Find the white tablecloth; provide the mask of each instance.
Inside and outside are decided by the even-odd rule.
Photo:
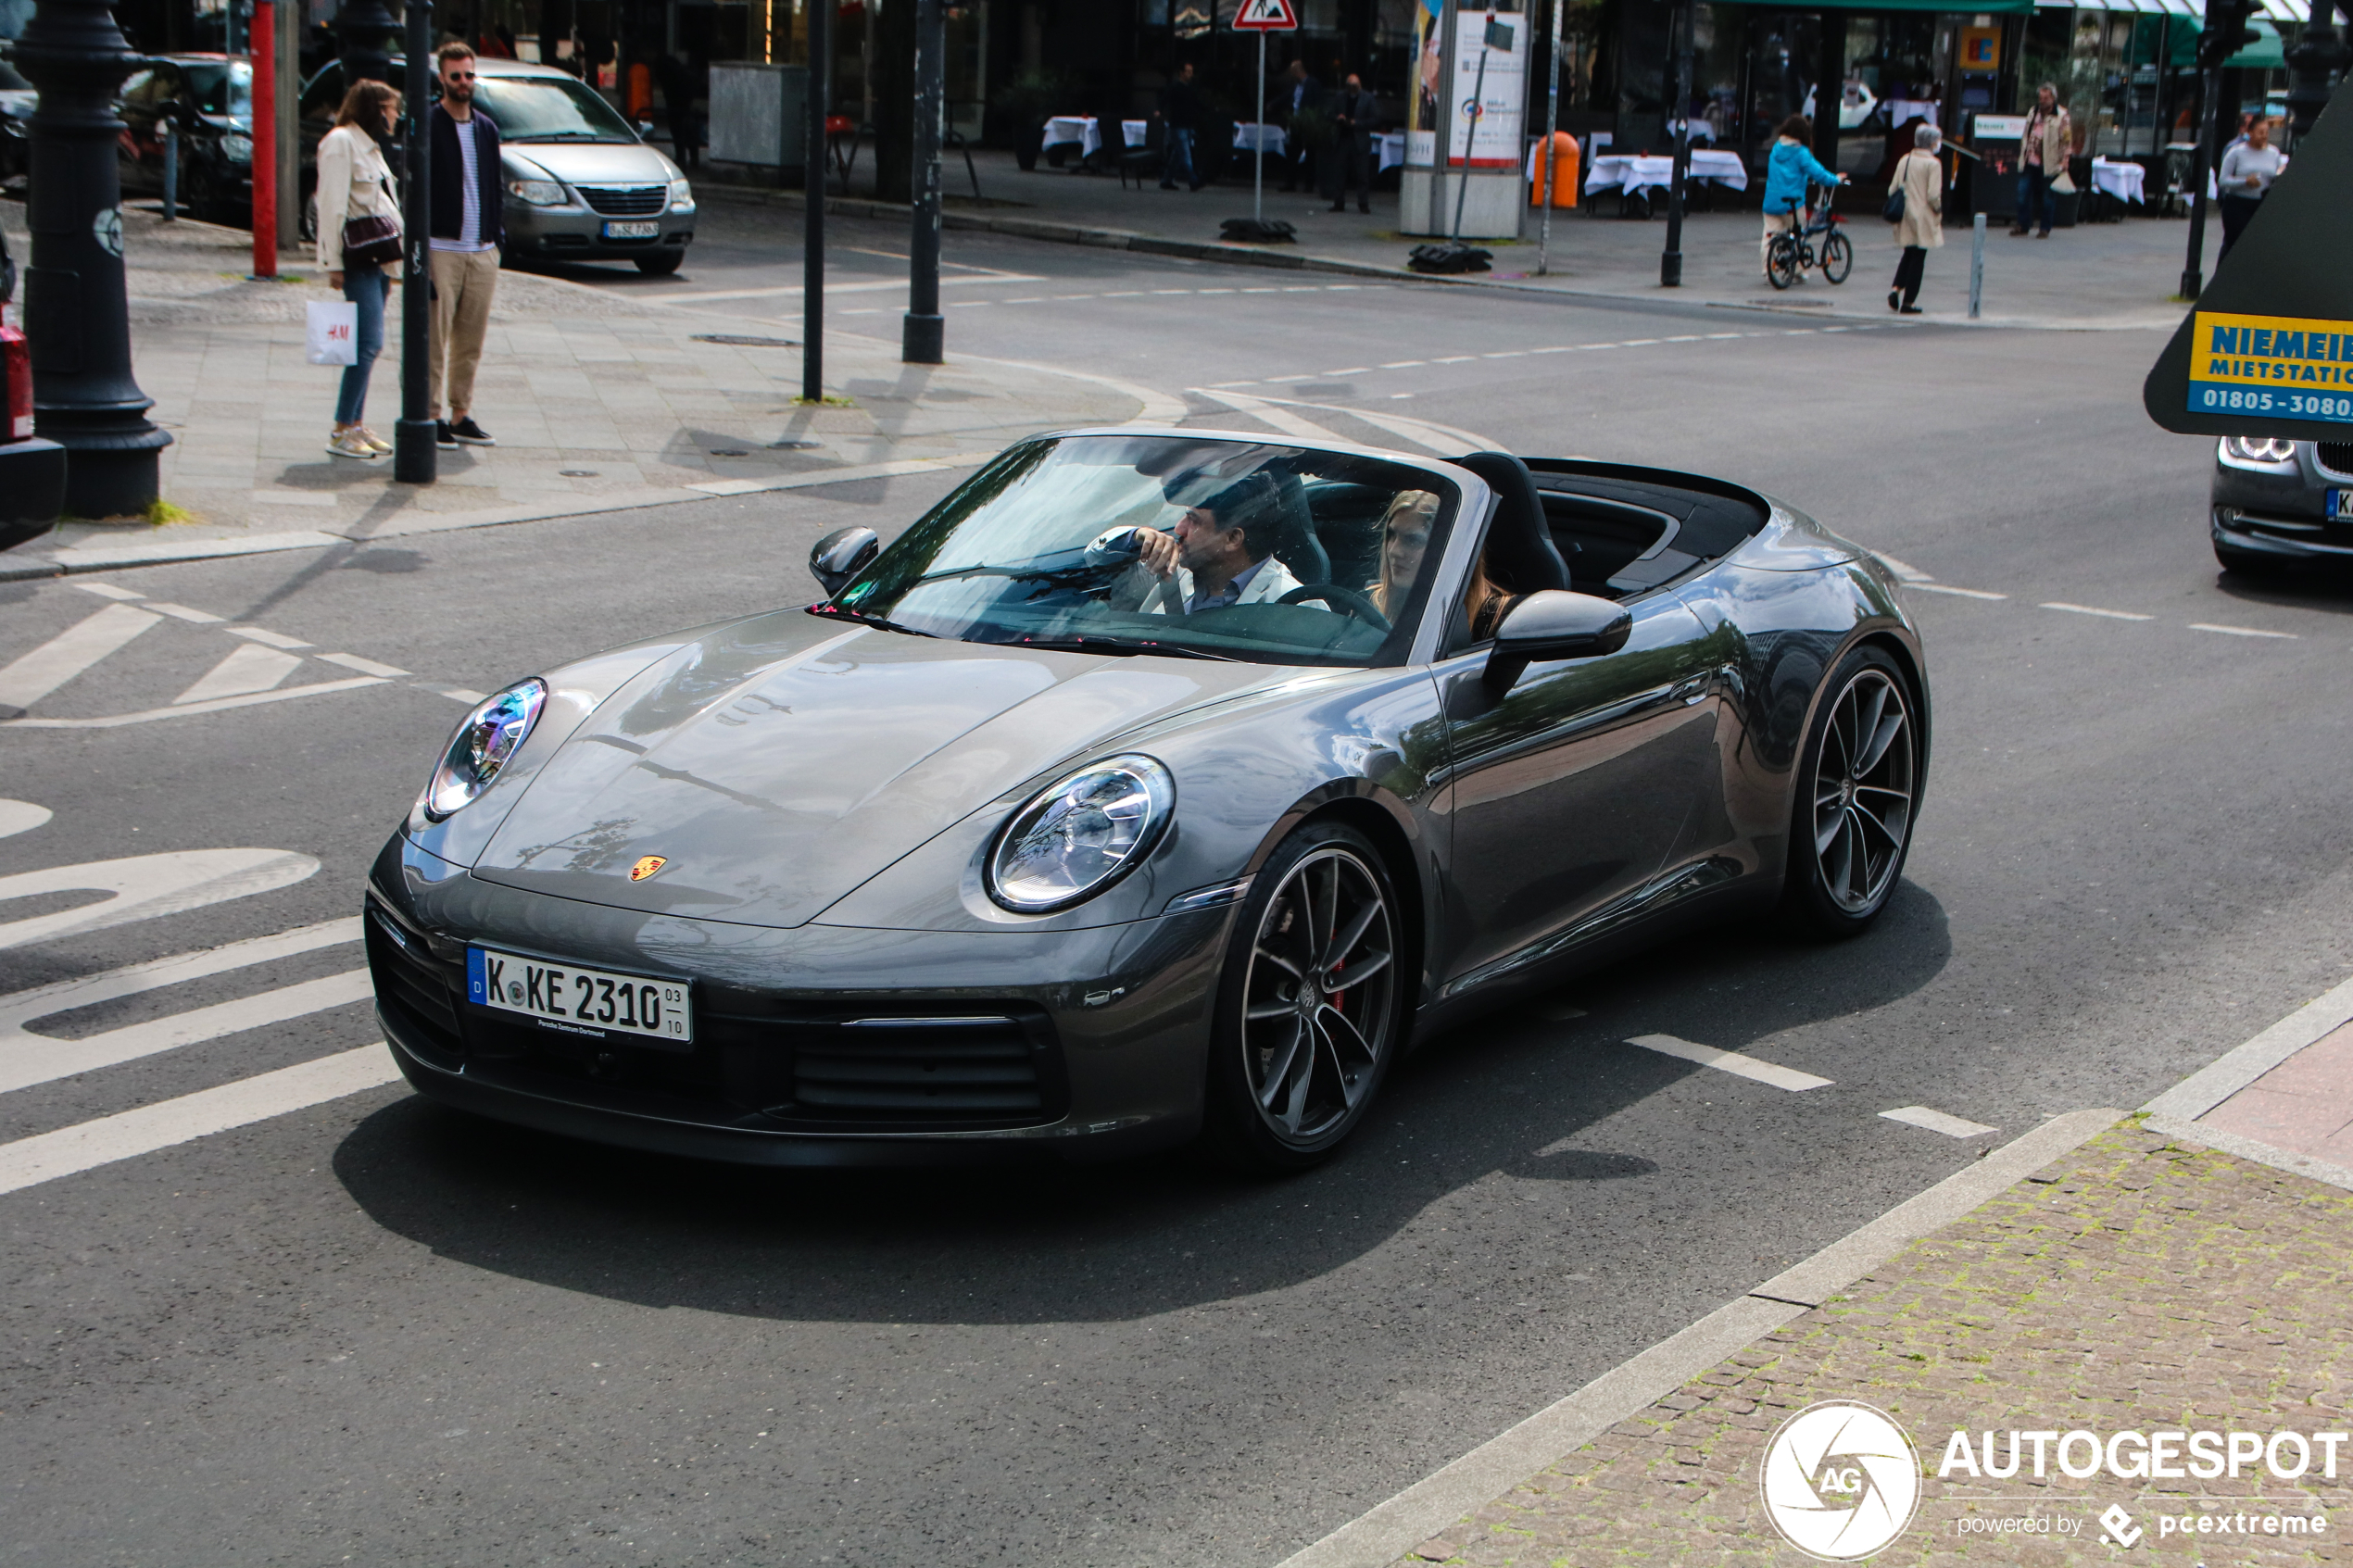
[[[1588,193],[1616,189],[1630,194],[1644,189],[1669,187],[1672,181],[1673,160],[1670,156],[1604,155],[1594,157],[1584,185]],[[1735,190],[1745,190],[1749,179],[1740,156],[1731,152],[1694,149],[1691,155],[1691,176],[1696,180],[1707,180]],[[1535,178],[1535,160],[1531,152],[1529,178]]]
[[[2113,162],[2103,157],[2095,157],[2092,164],[2092,182],[2095,188],[2133,204],[2145,204],[2144,189],[2145,170],[2140,164],[2126,162]]]
[[[1402,166],[1404,162],[1406,139],[1403,131],[1381,133],[1376,137],[1377,172],[1390,168]]]
[[[1047,122],[1041,147],[1074,144],[1081,146],[1083,157],[1091,157],[1102,150],[1099,119],[1089,117],[1052,117]],[[1128,148],[1142,146],[1146,143],[1147,121],[1139,119],[1121,121],[1123,142]]]
[[[1892,99],[1881,101],[1889,113],[1891,128],[1899,130],[1908,121],[1916,118],[1923,119],[1932,125],[1938,124],[1941,104],[1931,100]]]
[[[1253,151],[1280,156],[1286,151],[1287,136],[1283,128],[1270,124],[1237,121],[1235,125],[1234,149],[1239,152]]]

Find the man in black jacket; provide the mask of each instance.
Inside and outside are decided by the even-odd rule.
[[[1201,116],[1200,95],[1193,83],[1194,68],[1190,60],[1180,64],[1175,78],[1164,93],[1163,104],[1165,141],[1161,189],[1174,189],[1180,173],[1191,190],[1198,191],[1202,182],[1195,161],[1196,136]]]
[[[499,245],[503,236],[500,147],[497,129],[487,116],[474,112],[475,55],[466,44],[452,42],[435,55],[443,93],[429,119],[432,169],[430,242],[434,296],[429,353],[428,390],[439,447],[496,444],[472,415],[472,392],[499,269]],[[445,369],[447,402],[444,407]]]
[[[1295,58],[1289,65],[1286,81],[1277,96],[1280,116],[1287,132],[1283,191],[1290,192],[1302,185],[1313,188],[1315,169],[1312,138],[1319,132],[1319,118],[1324,107],[1324,91],[1319,82],[1306,70],[1302,61]]]
[[[1364,89],[1360,76],[1353,72],[1346,77],[1344,91],[1338,96],[1333,116],[1335,131],[1333,153],[1338,164],[1332,183],[1332,212],[1344,211],[1349,187],[1356,189],[1360,212],[1369,213],[1369,185],[1372,143],[1378,113],[1377,100]]]

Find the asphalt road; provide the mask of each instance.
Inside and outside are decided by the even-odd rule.
[[[0,1197],[0,1515],[14,1560],[40,1563],[1270,1563],[1973,1158],[1980,1146],[1880,1116],[1916,1104],[2017,1134],[2057,1111],[2141,1102],[2347,974],[2347,594],[2218,579],[2200,524],[2209,448],[2150,427],[2137,399],[2154,337],[1902,328],[1826,333],[1790,315],[1577,305],[1268,274],[950,233],[957,275],[950,352],[1055,364],[1178,393],[1222,384],[1244,408],[1188,393],[1197,422],[1262,430],[1270,417],[1380,441],[1414,419],[1513,447],[1703,469],[1771,490],[1961,594],[1916,591],[1935,680],[1936,747],[1907,883],[1874,933],[1837,947],[1745,926],[1706,933],[1420,1052],[1343,1158],[1302,1179],[1243,1185],[1181,1157],[1064,1176],[752,1173],[611,1152],[469,1122],[386,1086]],[[0,795],[55,813],[1,812],[0,878],[85,862],[240,847],[316,858],[313,874],[94,932],[22,939],[90,896],[39,891],[0,905],[0,992],[349,919],[364,872],[472,692],[631,635],[803,597],[808,544],[844,521],[900,527],[950,482],[930,476],[112,575],[125,615],[79,581],[0,586],[0,665],[103,611],[124,643],[28,706],[35,718],[99,718],[162,709],[258,628],[302,646],[293,684],[354,679],[328,652],[408,673],[336,692],[103,727],[0,730]],[[31,1137],[373,1041],[365,1001],[347,1000],[0,1093],[0,1142]],[[331,930],[316,946],[43,1020],[42,1033],[87,1040],[307,985],[331,998],[359,960]],[[609,281],[676,299],[794,282],[796,232],[714,204],[692,267],[676,282]],[[1737,1048],[1834,1082],[1794,1094],[1623,1045],[1646,1033]],[[842,221],[844,278],[886,281],[899,234]],[[896,334],[898,295],[837,294],[835,330]],[[798,308],[778,295],[710,304],[738,321]],[[1894,259],[1867,249],[1860,289]]]

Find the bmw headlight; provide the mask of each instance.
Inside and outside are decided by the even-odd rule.
[[[540,207],[553,207],[564,205],[566,197],[563,186],[556,181],[535,179],[517,179],[510,182],[508,188],[517,198],[529,205]]]
[[[432,776],[422,803],[428,819],[441,822],[483,794],[531,733],[547,696],[547,683],[535,677],[514,684],[483,702],[461,722]]]
[[[1176,793],[1172,777],[1158,760],[1142,755],[1124,755],[1095,763],[1057,782],[1023,807],[1001,829],[988,862],[986,880],[989,896],[1003,908],[1021,913],[1043,913],[1072,906],[1107,888],[1149,854],[1172,817]]]
[[[689,212],[695,210],[696,205],[690,182],[686,177],[672,179],[669,184],[668,198],[670,210],[673,212]]]
[[[242,163],[250,163],[253,156],[253,142],[248,134],[232,132],[223,135],[220,144],[223,156],[232,162]]]
[[[2221,440],[2219,458],[2227,466],[2267,471],[2277,471],[2294,468],[2296,451],[2294,440],[2267,437],[2229,436]]]

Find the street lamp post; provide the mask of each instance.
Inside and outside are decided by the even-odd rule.
[[[403,219],[401,414],[395,430],[394,478],[402,483],[430,484],[437,478],[436,423],[429,402],[430,322],[430,242],[432,163],[428,76],[431,57],[432,0],[408,0],[406,21],[406,207]]]
[[[2222,84],[2228,77],[2221,64],[2258,35],[2246,21],[2254,0],[2213,0],[2207,9],[2207,26],[2197,40],[2196,61],[2201,72],[2200,128],[2193,166],[2193,193],[2185,263],[2178,290],[2182,298],[2196,300],[2203,290],[2202,255],[2209,170],[2218,170],[2222,144],[2230,123],[2221,111]]]
[[[112,107],[120,82],[140,61],[114,21],[106,0],[41,0],[14,51],[13,61],[39,93],[30,129],[29,223],[31,241],[24,318],[33,371],[36,431],[67,449],[66,510],[80,517],[104,517],[143,512],[158,497],[158,454],[172,439],[145,417],[152,406],[132,377],[116,144],[124,128]]]
[[[1661,259],[1661,284],[1666,287],[1680,287],[1682,278],[1681,241],[1688,189],[1691,148],[1690,125],[1695,21],[1693,0],[1684,0],[1677,8],[1676,21],[1680,30],[1675,62],[1675,100],[1671,109],[1675,136],[1666,241]]]
[[[346,86],[362,80],[389,82],[390,63],[389,42],[398,25],[382,0],[349,0],[340,7],[335,19]]]
[[[938,365],[944,358],[944,326],[938,297],[941,230],[941,184],[940,146],[943,118],[945,22],[943,0],[916,0],[916,88],[912,148],[914,193],[911,241],[911,297],[902,330],[902,362]]]

